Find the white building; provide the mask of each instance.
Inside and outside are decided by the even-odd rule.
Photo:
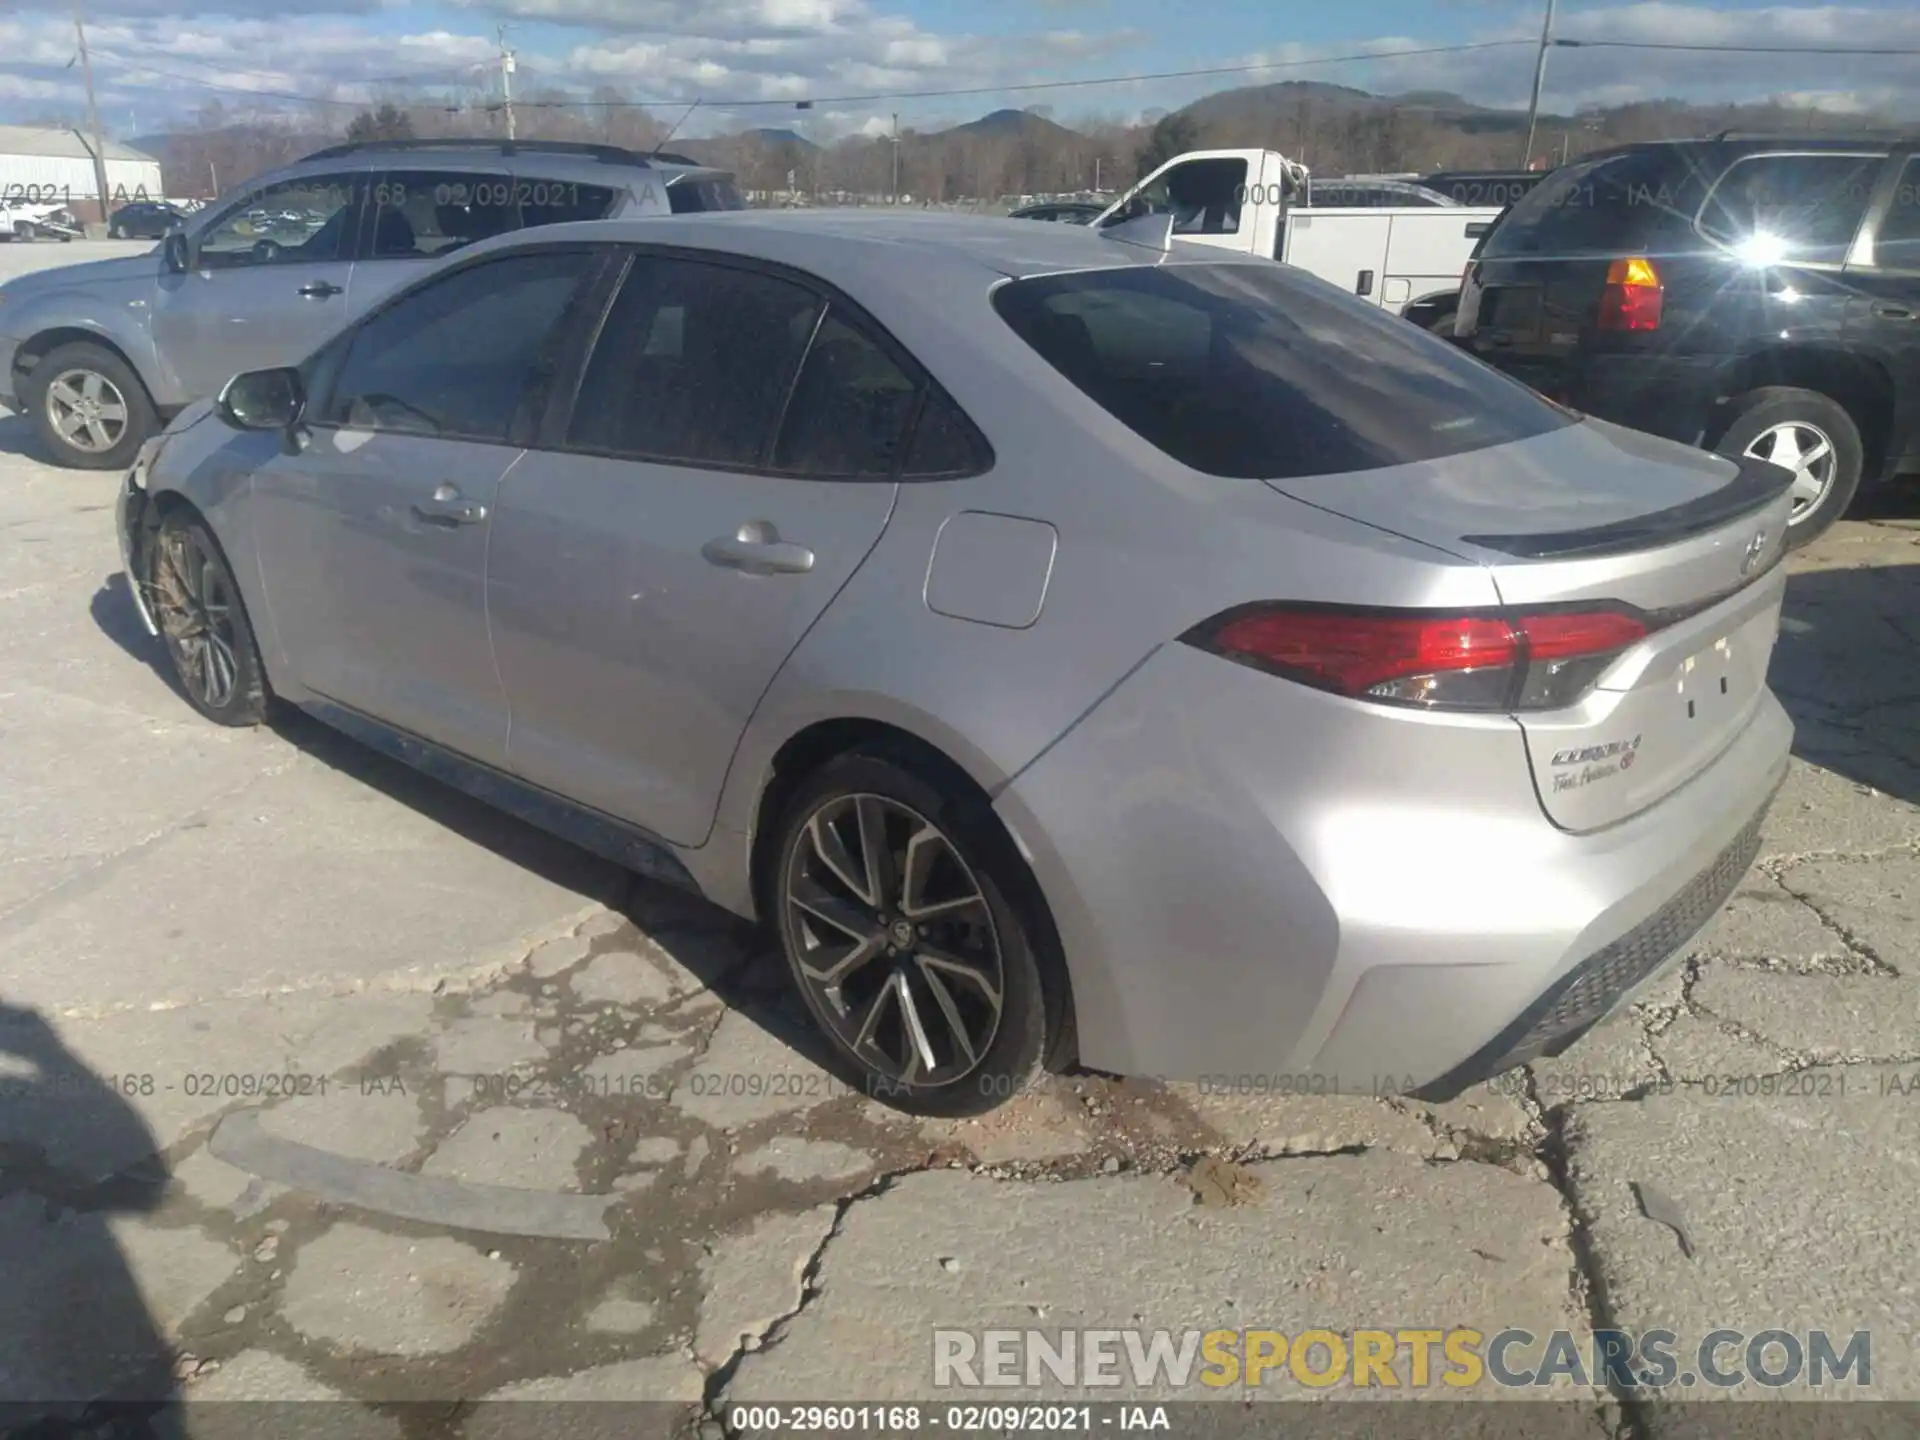
[[[0,126],[0,199],[41,203],[82,204],[92,212],[97,186],[90,139],[74,129]],[[159,160],[110,140],[104,144],[110,209],[136,198],[161,198],[164,190]]]

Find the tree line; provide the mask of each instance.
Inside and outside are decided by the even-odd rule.
[[[817,203],[860,203],[900,196],[917,203],[995,206],[1020,199],[1117,191],[1174,154],[1197,148],[1254,146],[1281,150],[1322,176],[1516,167],[1524,147],[1524,118],[1504,112],[1444,113],[1328,87],[1279,85],[1230,92],[1138,123],[1094,115],[1060,125],[1042,106],[940,131],[900,130],[811,141],[807,111],[792,113],[793,128],[693,140],[675,135],[673,122],[631,103],[617,87],[604,86],[584,97],[539,89],[515,100],[515,128],[519,138],[599,142],[645,151],[659,146],[732,171],[741,187],[762,204],[805,196]],[[505,116],[498,101],[454,104],[397,96],[348,117],[335,110],[261,115],[210,103],[184,129],[142,142],[161,159],[168,195],[203,198],[339,141],[477,136],[505,139]],[[1608,145],[1736,128],[1817,132],[1858,127],[1864,118],[1769,104],[1707,107],[1663,100],[1543,118],[1535,152],[1556,163]]]

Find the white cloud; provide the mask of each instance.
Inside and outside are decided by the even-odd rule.
[[[809,97],[822,103],[803,120],[820,137],[886,121],[891,110],[922,129],[1005,105],[1051,102],[1066,122],[1083,113],[1128,114],[1176,106],[1213,90],[1285,79],[1327,80],[1383,92],[1450,89],[1487,106],[1524,105],[1532,69],[1538,0],[1432,0],[1441,41],[1522,40],[1511,47],[1442,55],[1397,54],[1439,42],[1405,36],[1364,38],[1314,48],[1288,44],[1242,59],[1274,66],[1264,72],[935,99],[835,103],[834,97],[995,87],[1164,66],[1149,35],[1104,30],[1062,4],[1099,6],[1104,0],[1035,0],[1036,34],[985,36],[900,13],[897,0],[446,0],[432,13],[453,23],[396,35],[369,35],[367,13],[417,14],[404,0],[221,0],[88,0],[97,79],[116,107],[185,114],[209,98],[244,103],[248,93],[364,104],[408,80],[412,89],[492,86],[495,19],[520,19],[521,90],[618,84],[670,116],[699,96],[705,100],[686,135],[739,124],[782,124],[797,117],[779,106]],[[1551,111],[1658,97],[1759,100],[1786,93],[1839,111],[1920,104],[1920,62],[1911,56],[1746,55],[1616,48],[1557,49],[1549,57],[1545,103]],[[1824,4],[1735,10],[1681,3],[1575,4],[1559,17],[1559,35],[1596,41],[1920,48],[1920,10]],[[0,19],[0,121],[77,98],[70,22],[58,6]],[[1362,64],[1281,66],[1364,50],[1383,54]],[[729,100],[765,102],[728,111]],[[1171,11],[1161,30],[1184,23]]]

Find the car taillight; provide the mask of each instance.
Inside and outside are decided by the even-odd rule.
[[[1645,619],[1627,607],[1580,606],[1513,615],[1490,612],[1447,613],[1374,610],[1276,603],[1241,607],[1198,626],[1182,638],[1199,648],[1257,669],[1352,698],[1433,709],[1499,712],[1559,709],[1578,700],[1616,657],[1650,632]]]
[[[1662,317],[1664,290],[1658,272],[1650,260],[1643,257],[1632,257],[1613,261],[1608,270],[1598,316],[1598,328],[1611,331],[1649,331],[1659,329]]]

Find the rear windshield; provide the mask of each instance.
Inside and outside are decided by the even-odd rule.
[[[1367,470],[1446,457],[1536,436],[1573,422],[1569,414],[1421,329],[1287,267],[1266,262],[1127,267],[1023,279],[1000,285],[992,299],[999,314],[1027,344],[1118,420],[1181,464],[1217,476],[1284,479]]]
[[[1664,147],[1597,158],[1560,168],[1514,202],[1484,242],[1482,257],[1581,255],[1645,247],[1652,236],[1687,226],[1699,202],[1701,187],[1678,152],[1668,154]]]

